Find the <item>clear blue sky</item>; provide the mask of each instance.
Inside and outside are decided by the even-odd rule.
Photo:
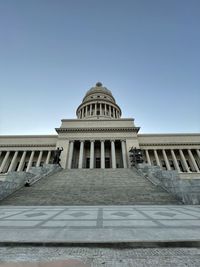
[[[60,119],[75,118],[75,111],[87,90],[98,81],[102,82],[113,94],[123,113],[123,117],[133,117],[137,126],[141,127],[141,133],[147,133],[200,132],[200,0],[194,0],[30,0],[0,0],[0,134],[50,134],[55,133],[54,128],[60,126]]]

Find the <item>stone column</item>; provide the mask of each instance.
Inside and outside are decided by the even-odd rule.
[[[15,151],[15,152],[10,165],[8,171],[8,172],[13,171],[17,163],[17,161],[18,151]]]
[[[175,168],[178,172],[182,172],[180,170],[179,164],[178,166],[178,161],[177,160],[174,152],[172,148],[171,151],[171,153],[173,161]]]
[[[48,151],[47,158],[46,157],[46,162],[44,163],[49,164],[50,159],[51,155],[51,151]]]
[[[105,141],[103,140],[101,140],[101,169],[105,169]]]
[[[189,168],[184,155],[182,150],[180,148],[179,151],[180,155],[183,165],[184,165],[184,169],[188,172],[190,172]]]
[[[3,172],[8,160],[10,153],[10,151],[7,151],[5,156],[0,167],[0,173]]]
[[[171,169],[166,153],[164,149],[162,151],[163,156],[167,169],[167,170],[171,170]]]
[[[36,165],[36,167],[39,167],[40,165],[43,153],[43,151],[40,151],[38,159]]]
[[[116,160],[115,145],[115,141],[113,140],[111,140],[111,152],[112,164],[112,168],[115,169],[116,167]]]
[[[113,118],[116,118],[115,109],[113,106]]]
[[[74,148],[74,141],[70,141],[69,144],[69,148],[68,161],[67,168],[70,169],[71,169],[72,165],[73,152]]]
[[[78,168],[81,169],[82,169],[83,165],[83,160],[84,146],[84,141],[80,141],[80,145],[79,156]]]
[[[100,115],[102,115],[102,104],[100,102]]]
[[[95,103],[95,108],[94,115],[97,116],[97,103]]]
[[[96,141],[92,140],[90,142],[90,169],[93,169],[94,167],[94,142]]]
[[[122,155],[123,164],[123,168],[127,168],[127,155],[126,146],[126,142],[123,140],[121,140]]]
[[[90,117],[92,114],[92,104],[90,104]]]
[[[200,160],[200,153],[199,149],[196,149],[196,152]]]
[[[188,153],[191,161],[192,161],[193,166],[196,172],[199,172],[199,169],[197,165],[193,155],[190,149],[188,149]]]
[[[29,170],[32,165],[33,160],[35,151],[32,151],[30,157],[26,171],[27,173]]]
[[[145,150],[146,159],[148,164],[151,165],[151,162],[148,150]]]
[[[23,171],[24,163],[25,163],[26,155],[26,153],[28,152],[24,151],[21,158],[17,171]]]
[[[104,104],[105,114],[106,117],[107,115],[107,106],[108,105]]]
[[[160,161],[158,156],[157,151],[158,150],[154,149],[154,158],[155,156],[157,166],[161,166]]]
[[[109,115],[111,118],[111,106],[109,104]]]

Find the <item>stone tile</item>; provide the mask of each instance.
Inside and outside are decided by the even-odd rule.
[[[19,213],[21,211],[1,211],[0,214],[0,219],[2,219],[8,216],[13,216]]]
[[[190,215],[183,214],[177,211],[170,212],[168,211],[169,212],[157,211],[142,211],[146,214],[154,219],[167,219],[171,218],[176,219],[191,219],[193,218],[194,220],[194,216]],[[174,214],[172,218],[172,216],[173,212]],[[171,214],[170,216],[169,218],[169,214]]]
[[[33,221],[34,219],[39,220],[44,220],[48,219],[53,216],[57,214],[58,212],[59,211],[54,211],[42,212],[28,211],[30,212],[25,211],[24,213],[16,215],[14,215],[10,217],[9,218],[9,219],[14,220],[30,220],[30,217]]]
[[[71,208],[69,211],[65,211],[62,213],[54,217],[54,219],[59,220],[59,219],[61,220],[74,219],[76,218],[77,220],[86,219],[96,219],[97,217],[97,210],[87,210],[83,209],[74,211],[74,209],[72,212]]]
[[[34,221],[30,220],[28,221],[24,221],[20,220],[22,221],[11,220],[13,221],[9,220],[4,220],[0,221],[0,227],[15,227],[13,228],[18,227],[34,227],[38,225],[41,221]]]
[[[103,227],[155,227],[159,226],[154,222],[149,220],[143,221],[145,220],[128,220],[130,221],[124,220],[115,220],[117,221],[109,220],[111,221],[107,220],[109,221],[103,221]]]
[[[96,225],[96,221],[61,221],[57,220],[59,221],[53,220],[55,221],[50,221],[46,222],[40,226],[43,227],[71,227],[95,227]]]
[[[114,210],[112,211],[108,211],[104,210],[103,213],[103,219],[125,219],[123,218],[130,219],[146,219],[146,217],[137,211],[125,210],[121,208],[122,209],[119,209],[115,211]]]
[[[181,227],[199,227],[200,229],[200,220],[159,220],[159,222],[163,224],[165,226]]]

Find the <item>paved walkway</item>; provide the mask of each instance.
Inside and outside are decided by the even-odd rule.
[[[141,206],[50,206],[31,206],[27,207],[17,206],[0,206],[0,243],[10,243],[26,243],[82,243],[137,242],[157,242],[200,241],[200,206],[173,205],[161,206],[156,206]]]

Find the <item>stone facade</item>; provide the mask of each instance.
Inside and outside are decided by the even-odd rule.
[[[138,134],[140,128],[135,126],[133,118],[121,118],[122,113],[120,108],[117,104],[110,90],[109,90],[100,83],[97,83],[96,86],[91,88],[86,94],[76,111],[77,119],[63,119],[60,128],[56,128],[57,135],[35,136],[0,136],[0,173],[3,174],[14,171],[29,171],[31,167],[37,167],[52,163],[53,155],[53,151],[58,147],[64,147],[61,156],[61,165],[64,169],[83,168],[93,169],[94,168],[99,168],[103,169],[108,168],[131,168],[131,163],[129,157],[129,150],[133,147],[143,149],[145,162],[153,166],[158,166],[164,170],[176,170],[181,178],[200,179],[200,134]]]

